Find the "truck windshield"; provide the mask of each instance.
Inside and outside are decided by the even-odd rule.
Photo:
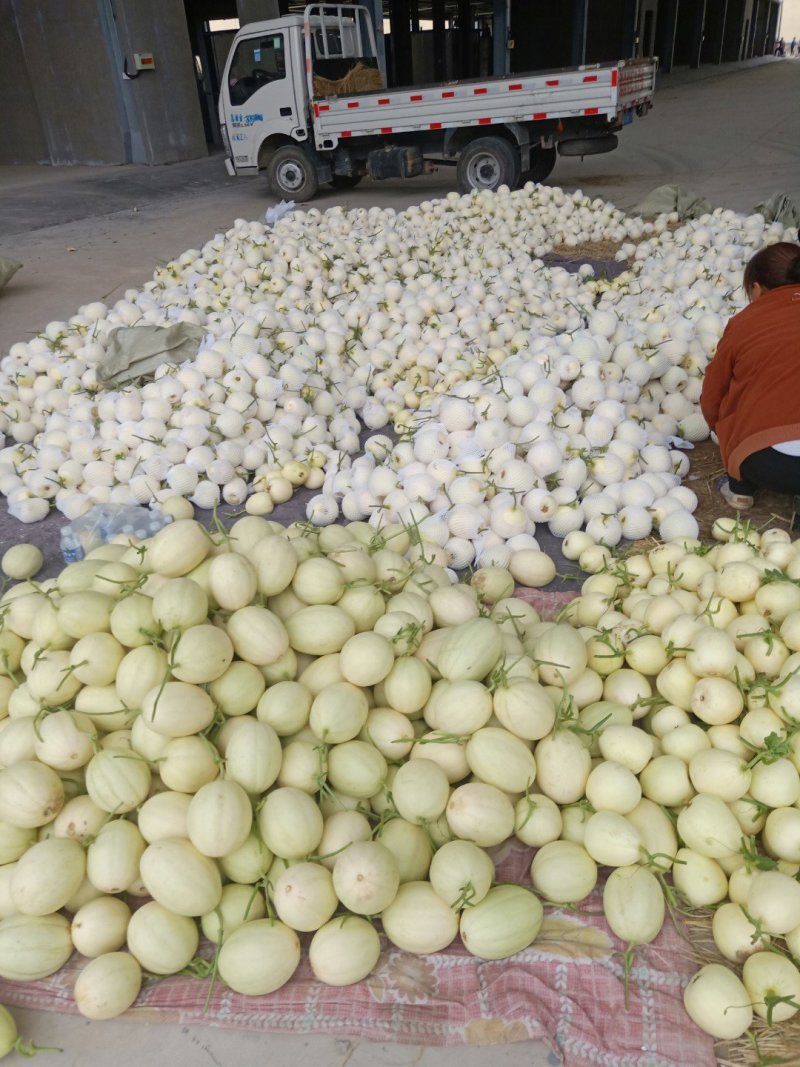
[[[270,34],[265,36],[244,39],[240,41],[236,48],[229,70],[228,81],[231,105],[242,105],[261,87],[272,82],[282,80],[286,75],[286,67],[283,34]]]

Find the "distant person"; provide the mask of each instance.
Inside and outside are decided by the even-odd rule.
[[[703,415],[717,437],[727,475],[717,484],[721,494],[732,507],[743,510],[753,505],[753,494],[759,489],[800,496],[800,387],[797,380],[800,369],[800,245],[782,241],[758,251],[745,266],[743,285],[750,304],[728,322],[714,357],[707,367],[700,400]]]
[[[793,37],[790,46],[790,55],[794,57],[796,53],[797,41],[796,37]]]

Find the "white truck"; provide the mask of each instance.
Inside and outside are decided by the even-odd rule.
[[[387,89],[384,61],[376,46],[372,21],[366,8],[348,4],[311,4],[300,14],[244,25],[237,34],[226,62],[219,102],[219,121],[227,153],[226,166],[231,176],[265,172],[274,195],[299,202],[311,200],[322,183],[350,189],[366,175],[377,179],[415,176],[445,165],[456,166],[458,185],[465,192],[546,179],[558,155],[581,156],[611,151],[617,144],[616,131],[651,108],[658,60],[651,58],[542,72]]]

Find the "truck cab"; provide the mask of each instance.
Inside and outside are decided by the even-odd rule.
[[[288,16],[282,19],[248,25],[236,37],[226,64],[219,105],[221,129],[228,153],[227,168],[230,174],[255,173],[266,164],[270,146],[289,143],[302,143],[309,138],[308,112],[303,45],[303,17]]]

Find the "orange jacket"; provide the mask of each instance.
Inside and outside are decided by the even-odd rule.
[[[787,285],[766,292],[728,322],[714,357],[706,369],[700,404],[705,419],[717,435],[726,471],[735,478],[740,478],[740,465],[751,454],[781,442],[800,439],[800,285]]]

